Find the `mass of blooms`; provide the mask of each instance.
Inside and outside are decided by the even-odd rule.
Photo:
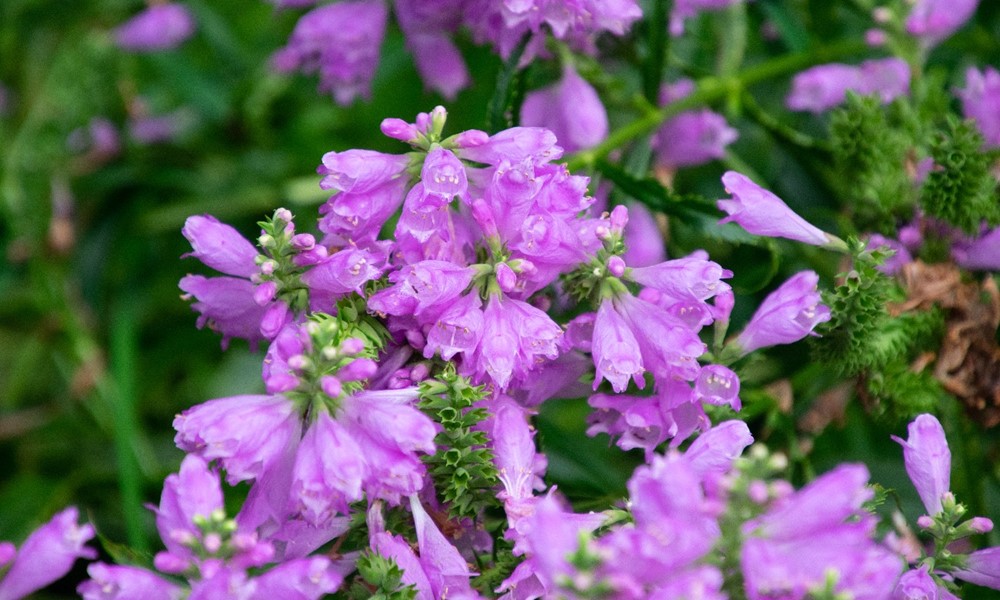
[[[269,69],[318,75],[320,89],[341,106],[370,98],[385,32],[398,26],[425,86],[450,100],[472,83],[460,45],[485,44],[512,67],[551,59],[555,75],[510,107],[511,127],[450,131],[446,108],[381,121],[382,151],[355,148],[318,155],[315,182],[326,198],[315,211],[299,203],[274,210],[251,235],[207,213],[189,216],[181,232],[191,247],[179,287],[195,326],[214,331],[223,352],[235,345],[258,351],[260,380],[239,395],[207,399],[180,412],[172,422],[181,466],[164,481],[159,504],[151,509],[162,547],[147,559],[96,551],[94,528],[67,507],[20,544],[0,543],[0,600],[22,598],[66,575],[79,557],[90,560],[79,594],[87,600],[398,598],[438,599],[903,600],[958,598],[965,584],[1000,590],[1000,547],[975,548],[994,524],[957,499],[951,488],[951,451],[939,418],[926,412],[909,420],[905,438],[893,436],[925,512],[910,525],[898,510],[888,517],[886,483],[861,463],[842,463],[820,473],[789,471],[789,456],[756,441],[744,368],[755,361],[777,371],[766,351],[818,336],[838,320],[830,273],[796,264],[738,299],[740,269],[714,251],[712,232],[770,251],[784,244],[870,263],[887,277],[901,272],[929,247],[966,271],[1000,271],[1000,228],[984,219],[964,228],[909,205],[899,212],[902,227],[840,238],[802,217],[752,170],[731,159],[716,180],[723,197],[698,207],[706,245],[669,259],[656,202],[689,205],[667,185],[679,170],[720,161],[744,134],[721,113],[698,104],[699,84],[687,78],[655,83],[641,107],[650,121],[641,149],[659,180],[577,168],[572,161],[608,140],[614,119],[601,98],[609,92],[587,68],[603,42],[627,37],[644,16],[638,0],[272,0],[276,11],[302,11],[286,44],[270,55]],[[533,420],[538,413],[574,397],[587,412],[586,430],[636,459],[623,495],[588,513],[545,477],[550,465]],[[809,120],[864,95],[878,108],[918,92],[912,63],[893,55],[852,64],[814,62],[794,76],[784,105]],[[978,2],[915,0],[900,14],[873,14],[874,24],[909,35],[917,52],[927,52],[966,24]],[[118,48],[130,53],[176,49],[199,29],[182,2],[157,2],[112,32]],[[984,152],[1000,147],[1000,72],[970,66],[954,97]],[[97,117],[71,135],[67,145],[93,168],[123,151],[117,127]],[[740,0],[677,0],[663,17],[664,35],[679,36],[703,13],[731,10]],[[133,115],[130,136],[144,144],[174,138],[177,122]],[[943,160],[913,155],[911,188],[947,170]],[[613,184],[644,203],[623,202]]]

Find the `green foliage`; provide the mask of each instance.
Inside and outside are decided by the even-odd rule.
[[[931,153],[935,166],[928,176],[921,190],[921,204],[928,215],[939,218],[970,233],[976,233],[984,220],[992,226],[1000,223],[1000,204],[996,192],[997,182],[991,171],[991,156],[982,152],[983,138],[973,121],[961,121],[950,115],[944,129],[938,132],[931,144]]]
[[[942,402],[954,402],[942,388],[939,382],[928,372],[913,372],[906,363],[895,363],[886,366],[879,371],[868,374],[863,381],[864,388],[871,400],[870,410],[876,417],[892,422],[903,422],[921,413],[934,412]]]
[[[472,386],[468,379],[457,374],[452,363],[448,363],[436,379],[423,381],[420,391],[420,408],[444,428],[435,439],[437,450],[435,454],[424,457],[435,486],[453,518],[469,517],[475,519],[484,508],[498,505],[493,488],[498,482],[497,470],[493,462],[493,452],[486,446],[487,438],[483,431],[472,431],[473,427],[488,417],[486,409],[472,406],[487,396],[483,386]]]
[[[513,547],[512,543],[505,539],[501,538],[496,541],[492,564],[479,568],[480,573],[471,580],[471,586],[487,596],[495,590],[510,576],[521,561],[522,557],[515,556],[512,551]]]
[[[358,575],[348,593],[348,597],[352,600],[413,600],[417,595],[417,589],[412,585],[404,585],[402,581],[403,572],[393,559],[386,558],[372,552],[365,552],[358,558],[357,565]]]
[[[870,255],[858,254],[854,269],[841,275],[843,282],[831,291],[824,291],[824,303],[831,309],[831,319],[816,328],[821,337],[813,341],[814,359],[846,375],[856,375],[865,370],[876,369],[890,361],[898,349],[893,345],[887,345],[878,337],[890,321],[886,305],[895,290],[891,280],[877,270],[878,261]]]
[[[913,197],[912,182],[906,171],[907,153],[912,146],[909,136],[891,120],[877,97],[864,97],[849,93],[846,106],[833,112],[830,127],[835,165],[842,185],[840,192],[856,213],[858,228],[874,227],[889,232],[897,217],[908,217],[912,209]]]

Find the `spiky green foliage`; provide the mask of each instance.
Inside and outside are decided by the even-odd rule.
[[[413,600],[417,595],[417,589],[411,585],[405,585],[402,580],[403,570],[392,560],[369,551],[362,554],[357,560],[357,571],[358,575],[348,593],[348,597],[352,600]]]
[[[846,106],[833,112],[830,128],[835,165],[842,185],[841,194],[850,203],[856,214],[859,228],[871,227],[890,233],[897,217],[907,217],[912,210],[913,198],[913,185],[905,167],[912,142],[904,129],[891,122],[886,110],[877,97],[864,97],[849,93]]]
[[[871,401],[869,409],[878,418],[889,421],[903,423],[922,413],[933,412],[942,402],[954,402],[954,398],[950,397],[943,389],[938,381],[927,371],[913,372],[906,363],[895,363],[887,366],[878,372],[869,374],[863,381],[864,387]]]
[[[831,308],[831,319],[815,329],[822,336],[813,342],[814,355],[816,359],[846,375],[855,375],[865,370],[876,368],[890,360],[894,346],[884,344],[878,337],[890,320],[885,306],[895,291],[892,281],[875,268],[884,256],[863,253],[857,241],[851,240],[856,252],[855,269],[841,275],[843,282],[831,291],[824,292],[824,303]]]
[[[435,486],[449,510],[449,515],[455,518],[466,517],[475,518],[483,508],[498,505],[493,488],[498,482],[497,471],[493,461],[493,453],[486,445],[487,441],[485,433],[471,429],[488,416],[485,409],[473,405],[487,396],[483,386],[472,386],[468,379],[457,374],[452,363],[448,363],[436,379],[424,381],[420,388],[420,408],[443,427],[443,431],[434,439],[438,450],[433,454],[424,457]]]
[[[996,192],[997,183],[991,172],[991,156],[982,152],[983,137],[972,121],[960,121],[952,115],[932,141],[931,152],[935,165],[921,188],[921,204],[928,215],[939,218],[970,233],[976,233],[984,220],[991,225],[1000,224],[1000,205]]]

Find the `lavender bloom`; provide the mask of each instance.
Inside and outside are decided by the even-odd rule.
[[[974,15],[980,0],[916,0],[905,22],[907,32],[924,40],[927,45],[935,45],[950,36],[969,20]]]
[[[909,94],[909,86],[911,74],[909,65],[902,59],[892,57],[883,59],[876,59],[865,61],[860,65],[861,75],[861,87],[856,91],[863,95],[878,95],[884,105],[897,98]]]
[[[180,280],[179,285],[180,289],[197,300],[191,307],[199,313],[197,323],[198,329],[207,326],[223,335],[222,346],[226,348],[231,337],[246,339],[253,345],[265,338],[260,329],[268,310],[254,301],[254,285],[248,280],[231,277],[218,277],[208,278],[198,275],[188,275]]]
[[[893,592],[892,600],[959,600],[956,596],[943,587],[939,586],[931,576],[926,565],[922,565],[917,569],[909,570],[901,576]]]
[[[971,66],[966,72],[966,88],[956,90],[962,103],[964,117],[973,119],[983,134],[986,148],[995,148],[1000,146],[1000,103],[1000,73],[994,67],[986,67],[982,72]]]
[[[964,566],[952,573],[955,577],[974,584],[1000,590],[1000,547],[992,547],[986,549],[973,552],[966,557]]]
[[[343,581],[343,577],[326,557],[314,556],[303,559],[286,562],[277,566],[255,579],[254,598],[264,598],[298,600],[318,600],[336,591]]]
[[[93,538],[95,532],[90,524],[78,525],[78,510],[73,506],[58,513],[47,523],[32,532],[17,551],[12,563],[0,582],[0,600],[16,600],[45,587],[63,577],[70,571],[77,558],[96,559],[96,552],[83,544]]]
[[[364,150],[350,150],[343,152],[327,152],[322,159],[322,164],[316,171],[324,176],[320,183],[321,189],[332,189],[339,192],[319,209],[324,216],[320,223],[320,229],[327,233],[358,242],[373,240],[386,220],[398,209],[405,196],[408,178],[404,176],[408,158],[403,155],[392,155]]]
[[[723,474],[731,470],[733,463],[754,440],[747,426],[743,421],[735,420],[729,420],[721,423],[699,435],[692,443],[684,454],[686,460],[694,471],[703,479],[710,473]]]
[[[394,5],[396,17],[406,37],[406,42],[412,53],[418,71],[425,84],[450,100],[454,99],[458,92],[469,85],[469,74],[461,54],[448,34],[456,31],[461,26],[462,6],[465,0],[395,0]]]
[[[731,222],[735,222],[752,234],[770,237],[782,237],[813,245],[822,246],[830,243],[830,237],[826,233],[807,222],[794,212],[779,198],[771,192],[757,185],[744,175],[733,171],[727,171],[722,178],[726,192],[732,195],[733,199],[717,201],[718,208],[730,215],[720,220],[720,224]]]
[[[546,313],[524,302],[505,297],[491,296],[483,313],[483,325],[481,338],[474,354],[471,367],[479,379],[489,377],[500,390],[506,389],[513,377],[521,378],[543,359],[555,359],[559,353],[557,342],[563,331]]]
[[[443,310],[454,303],[470,284],[475,273],[473,268],[460,266],[450,262],[433,260],[427,260],[404,266],[401,270],[392,272],[389,276],[389,280],[392,285],[377,292],[368,298],[368,307],[372,310],[397,316],[413,315],[423,322],[433,322]],[[433,319],[421,319],[426,314],[432,315]]]
[[[957,264],[966,269],[988,271],[1000,271],[1000,228],[994,228],[987,231],[974,239],[963,238],[955,242],[951,250],[952,258]]]
[[[889,598],[903,568],[900,558],[871,539],[875,524],[874,519],[863,512],[861,504],[873,495],[865,485],[868,479],[867,469],[862,465],[843,465],[819,478],[792,496],[781,500],[764,515],[744,525],[745,540],[741,551],[741,564],[748,596],[752,600],[764,600],[776,597],[797,600],[804,598],[810,590],[822,587],[831,572],[836,576],[835,591],[847,593],[857,599],[876,600]]]
[[[427,513],[416,496],[410,496],[410,505],[414,520],[421,564],[430,584],[435,598],[478,598],[470,585],[470,578],[472,574],[466,561],[455,547],[441,532]]]
[[[669,169],[699,165],[725,156],[725,148],[739,138],[738,132],[729,125],[723,116],[708,109],[703,109],[682,113],[668,120],[659,130],[654,140],[658,164]]]
[[[132,52],[153,52],[175,48],[191,36],[195,28],[195,22],[191,12],[183,5],[174,1],[151,6],[116,29],[114,33],[115,39],[119,47]]]
[[[622,392],[627,388],[630,377],[640,389],[646,385],[642,376],[644,370],[641,353],[636,339],[621,316],[615,311],[610,300],[605,299],[601,304],[594,325],[592,346],[591,345],[596,372],[593,387],[596,391],[603,379],[607,379],[616,393]]]
[[[614,307],[627,323],[638,343],[641,353],[644,368],[652,373],[658,381],[674,379],[678,377],[689,380],[696,376],[698,369],[697,360],[705,351],[706,347],[697,336],[696,332],[675,317],[648,302],[627,294],[623,294],[613,299]]]
[[[521,123],[526,126],[546,127],[553,131],[566,151],[572,152],[593,146],[604,140],[608,132],[608,123],[607,112],[594,88],[586,81],[569,65],[563,68],[562,79],[552,86],[531,92],[525,97],[521,110]]]
[[[366,98],[370,95],[370,85],[378,63],[380,46],[384,36],[387,17],[387,8],[383,0],[350,0],[316,8],[302,17],[296,25],[287,46],[277,51],[272,58],[272,63],[277,70],[284,72],[299,69],[308,74],[319,72],[320,91],[331,92],[337,103],[347,106],[358,96]]]
[[[423,354],[425,358],[432,358],[438,352],[444,360],[449,360],[457,353],[471,354],[477,347],[483,334],[484,317],[481,308],[482,304],[478,293],[471,293],[462,297],[441,314],[437,321],[428,332]]]
[[[693,255],[686,257],[667,261],[645,267],[633,268],[626,273],[626,279],[654,289],[676,302],[702,302],[730,288],[722,279],[732,277],[733,273],[714,262]]]
[[[853,66],[834,63],[813,67],[796,75],[793,79],[793,88],[786,100],[786,104],[790,109],[820,113],[843,103],[846,99],[847,92],[855,92],[864,95],[878,95],[883,103],[888,103],[897,97],[909,94],[910,70],[908,64],[899,58],[891,57],[866,61],[857,66]]]
[[[793,343],[812,333],[815,326],[830,319],[830,309],[821,303],[821,297],[817,289],[818,275],[811,271],[804,271],[793,276],[765,298],[745,328],[735,340],[743,355],[760,348],[773,345]]]
[[[622,257],[628,265],[635,267],[645,267],[662,262],[667,259],[664,239],[656,218],[650,210],[640,203],[630,203],[628,207],[629,219],[624,231],[624,238],[626,245],[626,250]]]
[[[361,485],[366,469],[363,450],[347,432],[344,427],[325,412],[321,412],[303,437],[296,454],[291,495],[297,503],[297,512],[303,515],[306,521],[316,526],[320,526],[330,521],[336,513],[349,514],[348,503],[362,499]]]
[[[892,435],[892,438],[904,447],[904,461],[907,473],[914,485],[929,515],[934,516],[942,511],[942,496],[950,490],[951,453],[941,423],[931,414],[922,414],[909,424],[907,441]]]
[[[224,274],[239,277],[248,278],[259,271],[254,259],[258,256],[257,249],[234,228],[220,222],[212,215],[190,216],[185,222],[182,233],[192,245],[193,251],[181,257],[195,257],[206,265]]]
[[[227,473],[227,480],[231,485],[258,477],[285,453],[290,443],[298,440],[300,427],[299,419],[292,404],[280,396],[235,396],[209,401],[186,410],[175,418],[173,425],[176,430],[175,443],[184,451],[197,454],[207,460],[218,460]]]
[[[720,365],[707,365],[702,368],[695,382],[695,393],[699,400],[718,406],[729,405],[734,411],[739,411],[742,405],[739,397],[740,383],[738,377],[732,370]]]
[[[137,567],[108,565],[103,563],[90,564],[87,571],[90,579],[80,584],[77,590],[84,600],[178,600],[184,595],[181,588],[151,572]]]
[[[862,85],[861,71],[856,67],[843,64],[833,63],[813,67],[797,74],[792,80],[792,90],[786,100],[787,107],[793,110],[820,113],[839,105],[845,101],[847,92],[860,89]]]

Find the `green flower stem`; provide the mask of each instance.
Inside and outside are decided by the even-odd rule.
[[[748,67],[732,78],[706,77],[698,80],[694,92],[685,98],[644,115],[610,134],[606,140],[598,145],[570,156],[566,165],[571,171],[594,167],[598,161],[629,141],[654,131],[666,120],[682,112],[720,100],[730,94],[739,94],[746,88],[764,81],[799,71],[814,65],[835,60],[862,52],[867,48],[863,42],[848,41],[817,48],[811,52],[788,54]]]

